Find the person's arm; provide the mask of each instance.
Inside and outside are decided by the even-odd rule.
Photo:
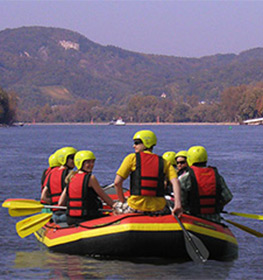
[[[98,181],[94,175],[91,175],[89,182],[89,186],[91,186],[100,198],[104,201],[111,207],[112,207],[114,203],[112,199],[108,196],[100,186]]]
[[[42,193],[41,194],[41,201],[45,201],[46,203],[51,204],[51,199],[49,191],[47,186],[46,185],[43,189]]]
[[[221,175],[219,175],[220,181],[221,190],[220,201],[221,206],[223,209],[223,206],[230,202],[232,200],[233,196],[233,195],[227,185],[224,179]]]
[[[174,197],[174,207],[172,211],[173,214],[177,214],[179,218],[183,212],[181,201],[180,184],[177,178],[172,178],[170,181],[173,187]]]
[[[171,183],[173,188],[174,198],[174,207],[172,211],[172,215],[173,214],[179,215],[177,216],[180,217],[183,211],[181,203],[181,195],[180,184],[177,178],[177,173],[172,165],[168,161],[164,161],[164,172],[167,177]]]
[[[66,187],[65,187],[60,197],[58,202],[58,206],[65,206],[67,203],[67,191],[66,193],[67,189]]]
[[[42,174],[41,179],[41,186],[43,186],[46,176],[47,178],[46,173],[47,169],[45,169]]]
[[[123,191],[123,187],[122,187],[124,179],[124,178],[121,177],[121,176],[117,174],[115,178],[114,183],[115,189],[118,196],[120,202],[124,203],[126,201]]]
[[[116,176],[114,182],[116,192],[118,196],[119,201],[123,203],[126,201],[125,197],[123,193],[123,184],[124,180],[126,180],[132,171],[133,170],[135,170],[136,164],[136,158],[134,153],[127,156],[126,156],[118,170],[117,169]]]

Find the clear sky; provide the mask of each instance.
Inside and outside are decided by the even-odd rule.
[[[65,28],[79,33],[91,40],[102,45],[113,45],[128,50],[150,54],[170,55],[184,57],[199,57],[208,55],[233,53],[237,54],[248,49],[259,47],[263,47],[263,1],[243,1],[239,0],[227,1],[212,0],[208,1],[164,1],[143,1],[139,0],[125,1],[96,0],[92,1],[64,0],[53,1],[49,0],[16,1],[10,0],[0,0],[0,30],[25,26],[40,26]]]

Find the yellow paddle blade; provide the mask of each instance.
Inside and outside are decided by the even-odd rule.
[[[32,200],[20,200],[16,199],[18,200],[10,200],[5,203],[5,207],[9,208],[9,212],[10,216],[24,216],[34,214],[40,212],[45,207],[40,202]]]
[[[27,202],[36,202],[35,200],[29,199],[12,198],[8,198],[10,199],[6,199],[2,204],[2,207],[7,208],[9,208],[12,204],[14,201]]]
[[[253,219],[262,220],[263,220],[263,215],[251,214],[246,213],[230,212],[229,214],[237,216],[239,216]]]
[[[39,207],[37,208],[30,209],[16,208],[10,208],[8,209],[9,215],[13,217],[26,216],[38,213],[42,211],[43,207]]]
[[[38,230],[48,222],[51,218],[53,214],[51,213],[49,214],[40,214],[33,216],[27,218],[23,220],[18,222],[16,225],[16,230],[18,234],[21,238],[23,238],[37,231]]]
[[[16,199],[7,199],[3,202],[2,207],[8,208],[13,207],[11,208],[16,208],[17,205],[25,204],[27,206],[33,207],[34,205],[36,206],[43,205],[38,201],[37,201],[30,199],[20,199],[14,198]]]
[[[224,219],[224,221],[225,221],[249,233],[260,238],[262,238],[263,236],[263,234],[255,230],[241,224],[228,220]]]

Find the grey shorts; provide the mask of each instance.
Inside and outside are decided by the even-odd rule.
[[[154,211],[143,211],[131,208],[128,204],[127,202],[123,203],[122,202],[118,202],[114,208],[114,214],[118,215],[128,213],[142,213],[146,215],[160,215],[169,214],[170,212],[169,208],[168,207],[164,207],[162,210]]]

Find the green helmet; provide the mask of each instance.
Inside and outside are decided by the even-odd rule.
[[[56,153],[52,154],[51,154],[48,160],[49,164],[49,167],[52,167],[50,168],[60,166],[60,163],[58,162],[57,155]]]
[[[187,153],[187,159],[189,166],[191,166],[195,163],[200,163],[207,162],[207,160],[208,158],[206,149],[202,146],[193,146],[191,147],[190,147]]]
[[[73,155],[74,155],[78,152],[77,151],[75,148],[71,147],[64,147],[62,148],[58,150],[57,150],[55,154],[57,155],[58,161],[60,164],[61,165],[65,165],[67,161],[68,156]]]
[[[156,145],[157,143],[157,138],[154,132],[153,132],[149,130],[143,130],[136,132],[134,136],[133,135],[133,140],[138,139],[140,139],[143,143],[146,148],[150,148]]]
[[[75,155],[74,159],[74,163],[78,170],[79,168],[79,171],[82,167],[84,161],[87,160],[95,160],[96,158],[93,152],[88,150],[81,150],[83,151],[78,151]]]
[[[176,165],[176,161],[175,156],[176,158],[176,153],[173,151],[168,151],[166,152],[162,155],[163,159],[167,160],[168,161],[173,165]]]
[[[179,157],[183,157],[187,158],[187,151],[183,150],[181,151],[180,151],[176,154],[175,159],[177,159]]]

